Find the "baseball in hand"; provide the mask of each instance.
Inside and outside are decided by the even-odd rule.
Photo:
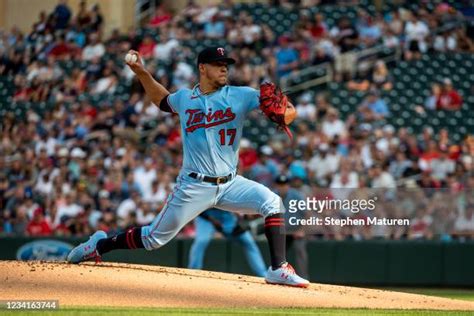
[[[125,61],[128,63],[136,63],[138,60],[138,58],[136,54],[131,53],[127,53],[125,57]]]

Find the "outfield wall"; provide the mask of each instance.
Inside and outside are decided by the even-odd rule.
[[[337,284],[392,286],[474,286],[474,242],[461,243],[457,242],[409,241],[310,241],[307,247],[308,251],[310,279],[314,282]],[[143,250],[128,251],[124,250],[105,255],[103,260],[178,267],[187,267],[189,249],[192,241],[175,239],[159,250],[150,252]],[[252,274],[240,245],[224,240],[214,240],[207,250],[204,269],[209,270],[246,274]],[[17,258],[18,250],[26,244],[22,251],[23,257],[47,258],[64,256],[64,249],[60,250],[53,243],[41,242],[32,247],[31,241],[44,241],[44,239],[20,238],[0,237],[0,260],[12,260]],[[266,242],[262,241],[259,245],[268,264],[269,258]],[[82,240],[73,238],[54,238],[72,245]],[[294,261],[294,254],[290,250],[289,255],[290,261]]]

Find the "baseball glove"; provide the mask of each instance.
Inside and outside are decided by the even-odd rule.
[[[285,114],[290,104],[287,98],[287,96],[282,93],[281,89],[274,84],[270,82],[265,82],[260,85],[260,108],[265,115],[272,121],[276,123],[279,127],[285,131],[291,139],[293,138],[292,134],[287,124],[290,123],[285,121]]]

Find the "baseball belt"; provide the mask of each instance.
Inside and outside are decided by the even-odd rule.
[[[233,176],[230,174],[226,176],[218,177],[212,177],[206,176],[200,177],[197,173],[193,172],[189,174],[189,176],[195,179],[202,180],[200,181],[211,183],[216,185],[223,184],[224,184],[231,180]]]

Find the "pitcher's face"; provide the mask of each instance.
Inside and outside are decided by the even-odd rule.
[[[199,68],[200,72],[202,78],[206,78],[210,83],[218,87],[222,87],[222,86],[226,85],[227,81],[228,73],[228,65],[224,62],[220,61],[216,62],[204,64],[200,64]]]

